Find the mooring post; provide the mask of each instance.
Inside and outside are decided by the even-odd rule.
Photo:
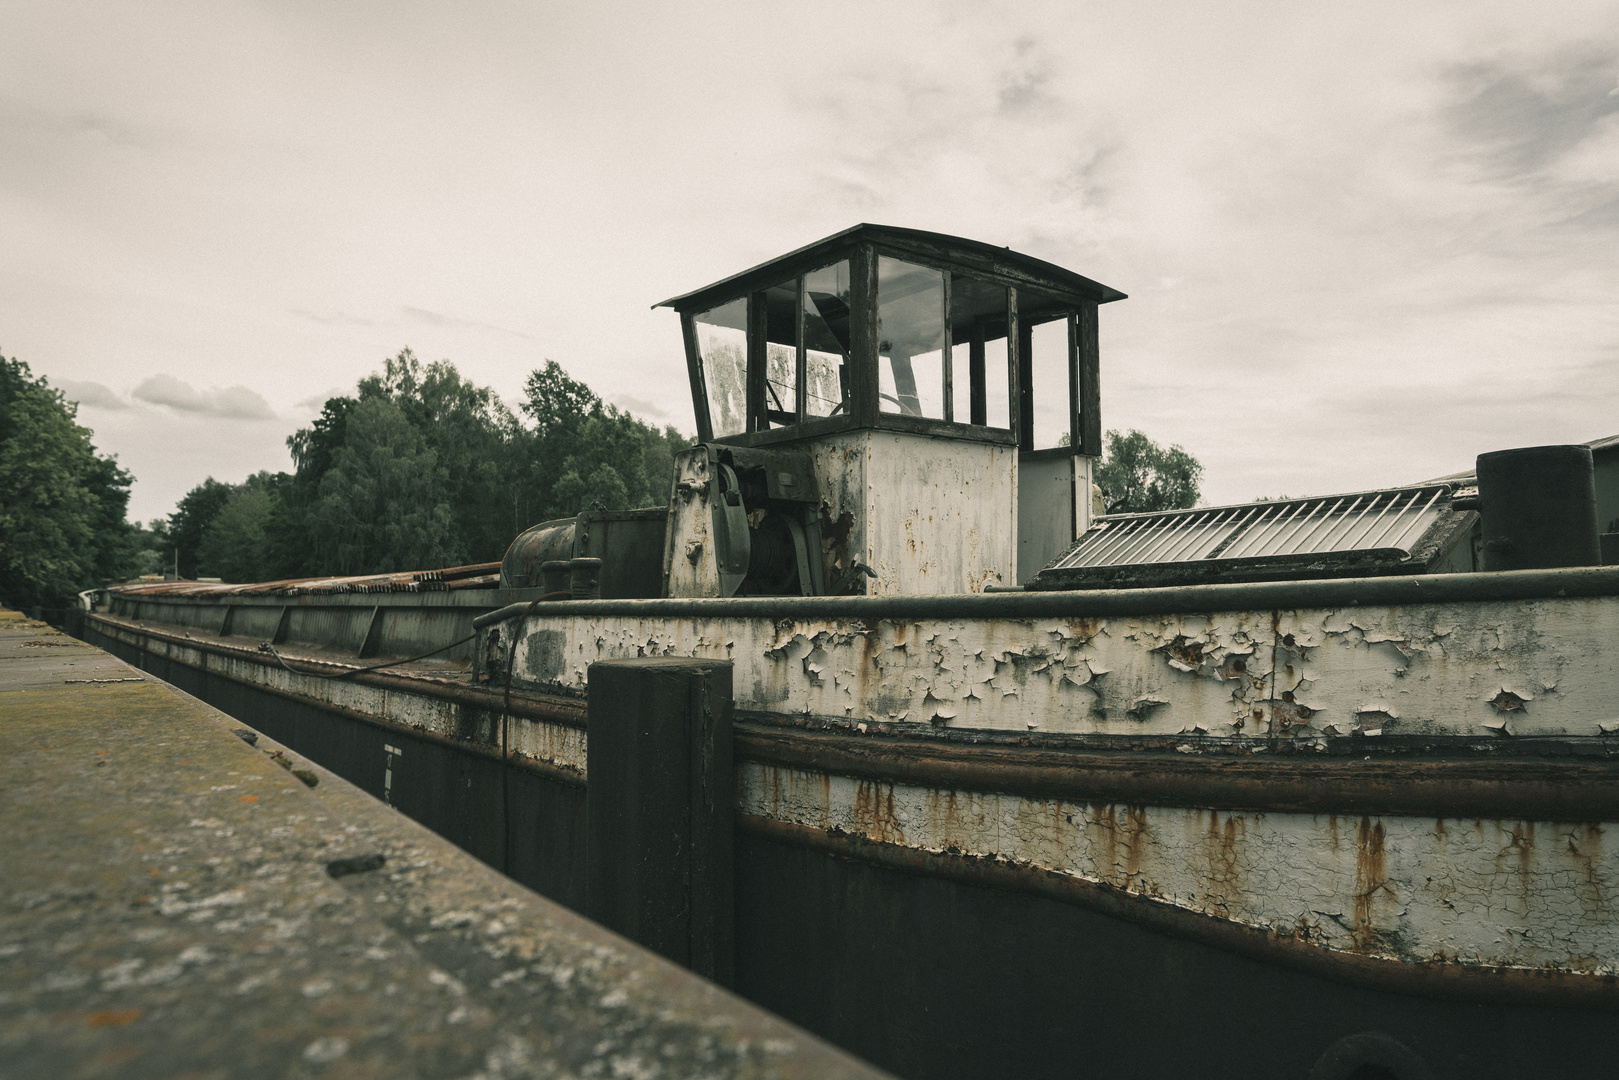
[[[602,924],[722,985],[731,984],[733,957],[733,780],[731,715],[732,663],[668,657],[597,662],[589,667],[588,697],[586,914]]]

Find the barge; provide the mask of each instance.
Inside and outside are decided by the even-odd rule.
[[[688,660],[724,667],[725,835],[725,870],[702,897],[716,930],[697,969],[901,1076],[1502,1076],[1602,1068],[1619,1031],[1619,852],[1605,833],[1619,818],[1619,567],[1601,566],[1589,448],[1538,448],[1482,457],[1476,477],[1336,496],[1145,515],[1100,514],[1091,477],[1101,451],[1098,310],[1124,294],[1045,261],[960,238],[864,224],[676,299],[699,438],[676,459],[666,508],[586,512],[523,532],[500,563],[419,573],[237,585],[180,582],[116,585],[92,595],[85,636],[322,762],[537,890],[588,912],[591,765],[599,712],[591,674],[623,661]]]

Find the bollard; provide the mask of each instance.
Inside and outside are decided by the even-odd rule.
[[[720,984],[731,985],[733,964],[732,810],[734,801],[731,735],[732,663],[680,658],[645,658],[592,663],[588,676],[587,763],[586,914],[594,920]]]
[[[548,593],[569,592],[571,588],[571,570],[569,560],[547,560],[540,565],[543,588]]]
[[[593,557],[578,557],[570,561],[570,588],[571,600],[599,599],[601,594],[600,579],[603,560]]]

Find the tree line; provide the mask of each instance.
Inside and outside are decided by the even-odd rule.
[[[515,413],[491,389],[471,384],[446,360],[423,365],[407,348],[358,384],[355,393],[329,399],[314,422],[288,438],[293,472],[260,472],[235,485],[208,478],[184,496],[169,520],[151,524],[152,541],[168,547],[182,577],[217,577],[236,582],[433,568],[499,560],[515,535],[533,524],[595,507],[614,511],[664,502],[674,453],[690,441],[672,426],[659,429],[608,403],[552,361],[530,374]]]
[[[120,578],[137,559],[137,538],[125,519],[132,478],[111,456],[99,454],[91,441],[91,432],[77,423],[77,406],[34,374],[25,362],[0,356],[0,600],[16,608],[67,606],[76,592],[109,578]]]

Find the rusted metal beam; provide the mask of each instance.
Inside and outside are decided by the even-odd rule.
[[[1012,424],[1019,449],[1025,452],[1034,450],[1032,355],[1032,324],[1025,327],[1020,310],[1020,297],[1017,288],[1008,289],[1008,360],[1011,384],[1009,403]]]

